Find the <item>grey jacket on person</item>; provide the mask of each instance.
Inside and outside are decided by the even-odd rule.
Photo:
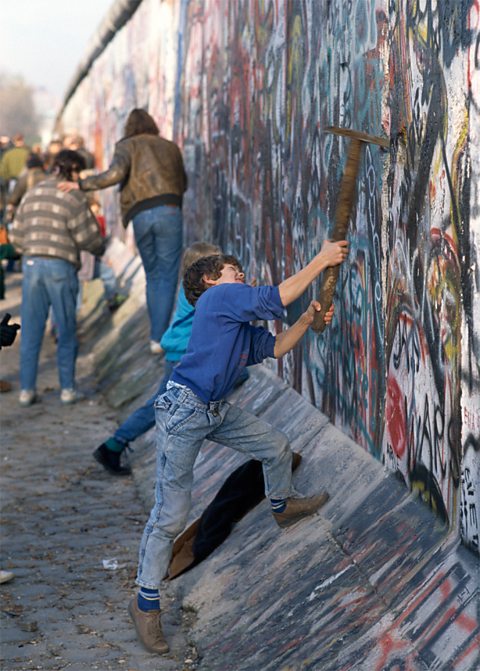
[[[141,211],[163,204],[176,206],[181,208],[183,195],[187,187],[187,178],[181,153],[176,144],[157,135],[141,134],[120,140],[116,145],[112,161],[108,169],[104,172],[81,179],[79,183],[81,190],[86,191],[102,189],[116,184],[120,184],[120,203],[123,223],[125,227],[132,218]]]
[[[90,209],[85,194],[78,190],[66,193],[58,189],[59,177],[50,177],[32,188],[26,193],[17,210],[9,237],[11,242],[18,251],[27,256],[35,256],[59,258],[70,262],[78,269],[80,265],[80,251],[84,250],[96,255],[102,255],[105,250],[105,242],[101,235],[97,221]]]

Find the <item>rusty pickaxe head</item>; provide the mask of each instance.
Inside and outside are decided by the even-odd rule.
[[[358,140],[362,142],[371,143],[378,145],[384,148],[389,148],[390,144],[389,140],[378,136],[373,136],[363,132],[345,128],[333,126],[328,126],[330,127],[325,127],[324,132],[343,136]]]
[[[351,140],[348,152],[345,169],[340,186],[335,216],[335,221],[331,236],[332,241],[339,241],[346,237],[350,217],[354,202],[355,188],[360,162],[363,143],[372,143],[384,148],[389,148],[389,140],[359,131],[340,127],[330,126],[323,131],[347,137]],[[332,303],[339,271],[339,266],[327,268],[324,272],[320,290],[319,301],[321,305],[321,311],[315,313],[312,327],[314,331],[320,332],[324,330],[325,326],[324,318]]]

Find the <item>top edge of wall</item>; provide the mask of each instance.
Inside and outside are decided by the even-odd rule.
[[[60,109],[57,115],[56,125],[71,98],[82,81],[87,75],[93,64],[105,49],[117,33],[130,19],[136,11],[143,0],[115,0],[102,21],[89,43],[84,57],[78,66],[67,89]]]

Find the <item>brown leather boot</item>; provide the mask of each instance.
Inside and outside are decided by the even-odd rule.
[[[150,652],[159,654],[163,654],[169,651],[169,647],[164,637],[161,626],[160,615],[160,610],[154,610],[146,612],[139,609],[136,595],[130,602],[128,608],[129,613],[134,623],[138,637],[146,649]]]
[[[294,524],[300,520],[317,512],[329,499],[329,495],[326,491],[316,496],[303,498],[291,498],[287,499],[285,511],[281,512],[273,512],[274,519],[281,528],[284,528]]]

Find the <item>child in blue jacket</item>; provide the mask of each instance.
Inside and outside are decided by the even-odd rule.
[[[94,458],[108,471],[114,475],[128,475],[132,472],[130,466],[121,464],[121,454],[129,444],[152,428],[155,424],[155,415],[154,402],[157,397],[164,392],[172,371],[186,352],[193,322],[194,308],[186,299],[182,284],[179,289],[174,314],[170,325],[161,340],[161,345],[165,353],[165,360],[164,375],[156,392],[140,407],[133,412],[120,426],[115,433],[99,446],[93,453]],[[182,267],[182,274],[196,261],[204,256],[220,254],[221,250],[217,246],[198,241],[185,250]]]
[[[268,320],[281,318],[285,307],[300,297],[326,267],[339,265],[348,255],[348,243],[325,241],[321,250],[308,265],[276,286],[251,287],[244,283],[244,274],[231,257],[213,256],[200,259],[186,271],[184,278],[185,297],[195,308],[192,331],[186,354],[173,371],[165,393],[156,400],[157,422],[165,428],[166,438],[158,448],[155,504],[145,527],[140,547],[137,580],[140,590],[128,605],[140,641],[149,651],[162,654],[169,650],[160,623],[159,587],[168,570],[174,538],[184,529],[190,508],[194,463],[205,438],[233,448],[262,463],[266,495],[270,500],[274,519],[280,527],[284,528],[316,512],[330,498],[327,492],[304,498],[293,497],[291,488],[292,454],[287,436],[263,420],[225,400],[245,366],[257,364],[267,357],[279,358],[292,349],[312,324],[315,312],[322,308],[314,300],[295,324],[275,337],[267,330],[250,324],[252,320]],[[333,318],[333,306],[324,318],[327,323]]]

